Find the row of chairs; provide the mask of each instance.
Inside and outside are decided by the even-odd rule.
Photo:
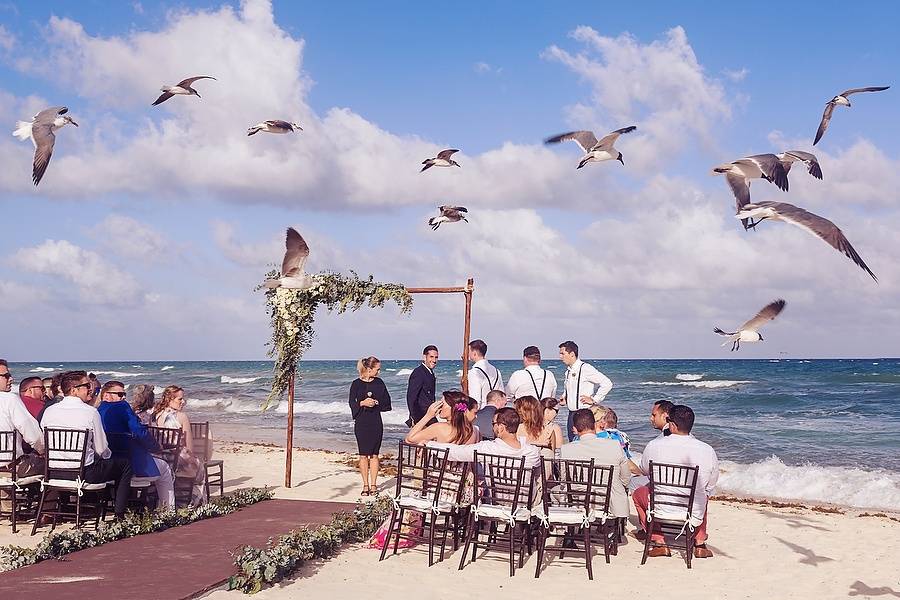
[[[398,455],[398,472],[392,510],[380,560],[384,560],[390,547],[397,554],[401,540],[428,545],[429,566],[444,559],[448,535],[452,537],[454,552],[464,540],[458,569],[463,569],[468,559],[475,563],[480,550],[506,552],[511,576],[524,565],[525,555],[537,551],[535,577],[539,577],[548,552],[577,553],[583,556],[589,579],[593,579],[592,560],[595,548],[602,548],[606,563],[618,553],[618,544],[623,541],[625,520],[609,514],[611,488],[619,483],[613,480],[614,468],[609,465],[596,465],[594,461],[543,459],[540,467],[527,469],[524,458],[475,453],[473,463],[459,463],[448,460],[448,450],[401,443]],[[655,532],[683,540],[688,569],[693,548],[693,528],[687,527],[696,488],[697,468],[650,462],[650,477],[652,526]],[[648,534],[641,565],[645,562],[651,542]]]

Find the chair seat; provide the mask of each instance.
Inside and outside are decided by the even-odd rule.
[[[581,507],[572,507],[554,506],[549,508],[549,514],[544,514],[543,510],[539,510],[535,511],[535,517],[548,524],[579,525],[583,523],[585,519],[585,510]]]
[[[517,509],[513,515],[511,507],[499,505],[489,505],[483,504],[476,507],[472,506],[477,518],[494,518],[507,520],[524,521],[528,521],[532,515],[531,511],[523,507]]]
[[[130,487],[135,488],[145,488],[149,487],[155,483],[159,478],[159,476],[142,477],[132,476],[130,483]]]
[[[647,513],[651,521],[662,521],[681,525],[687,523],[693,528],[699,527],[703,519],[698,519],[692,515],[688,515],[685,510],[675,510],[658,508]]]
[[[421,511],[429,511],[433,509],[441,513],[447,513],[452,512],[454,505],[450,502],[439,500],[436,506],[431,498],[409,495],[411,496],[401,496],[397,499],[397,503],[400,507],[413,509]]]
[[[43,479],[43,475],[31,475],[33,476],[19,477],[14,481],[10,478],[6,477],[0,478],[0,487],[23,487],[37,483]]]
[[[45,487],[75,490],[80,489],[90,491],[97,491],[105,489],[106,487],[115,482],[89,483],[81,481],[62,479],[51,479],[44,482]]]
[[[217,459],[213,460],[209,460],[205,462],[206,467],[213,466],[222,466],[225,462],[221,459]]]

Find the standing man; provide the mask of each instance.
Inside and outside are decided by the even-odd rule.
[[[413,370],[408,380],[407,399],[409,418],[406,423],[410,428],[423,417],[435,399],[436,378],[434,372],[439,356],[438,348],[433,345],[428,345],[423,350],[422,363]]]
[[[89,430],[84,473],[86,483],[115,482],[115,516],[120,519],[124,516],[130,491],[130,483],[133,472],[129,458],[112,457],[99,412],[92,406],[91,383],[85,371],[70,371],[61,376],[61,387],[64,398],[59,402],[46,408],[40,425],[45,428],[50,427]]]
[[[559,345],[559,354],[560,358],[567,368],[564,378],[564,394],[560,399],[565,402],[568,410],[567,430],[569,442],[573,441],[575,437],[573,429],[573,415],[579,408],[590,407],[596,404],[600,404],[613,386],[611,380],[591,365],[582,361],[578,357],[578,345],[572,341],[565,341]]]
[[[485,357],[487,352],[487,345],[482,339],[477,339],[470,342],[468,346],[468,359],[474,363],[468,372],[468,378],[469,396],[477,400],[480,408],[485,406],[487,402],[487,395],[494,390],[504,390],[502,375],[498,369],[489,363]]]
[[[528,346],[523,351],[523,362],[524,368],[516,371],[511,375],[507,384],[507,394],[514,400],[524,396],[533,396],[539,400],[546,398],[556,398],[557,382],[552,372],[540,366],[541,358],[539,349],[535,346]]]

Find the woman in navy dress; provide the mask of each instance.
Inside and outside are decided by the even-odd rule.
[[[380,466],[379,456],[383,435],[383,425],[381,413],[391,410],[391,400],[390,395],[384,383],[378,376],[380,369],[380,360],[372,356],[359,360],[357,367],[360,377],[353,381],[350,388],[349,400],[359,452],[359,469],[363,482],[362,495],[377,495],[377,477]]]

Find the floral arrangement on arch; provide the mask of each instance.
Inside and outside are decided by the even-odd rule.
[[[270,317],[272,336],[269,345],[268,355],[275,358],[274,375],[271,392],[263,408],[268,408],[275,399],[281,397],[288,387],[290,379],[303,355],[311,347],[315,334],[313,326],[316,311],[320,304],[340,314],[348,310],[355,311],[365,305],[374,308],[382,308],[388,300],[395,302],[403,313],[411,311],[413,299],[402,284],[376,282],[371,275],[366,279],[362,279],[353,271],[347,276],[331,271],[324,271],[314,276],[316,285],[308,289],[292,289],[280,287],[266,290],[266,307]],[[272,270],[266,275],[266,279],[278,279],[280,271]]]

